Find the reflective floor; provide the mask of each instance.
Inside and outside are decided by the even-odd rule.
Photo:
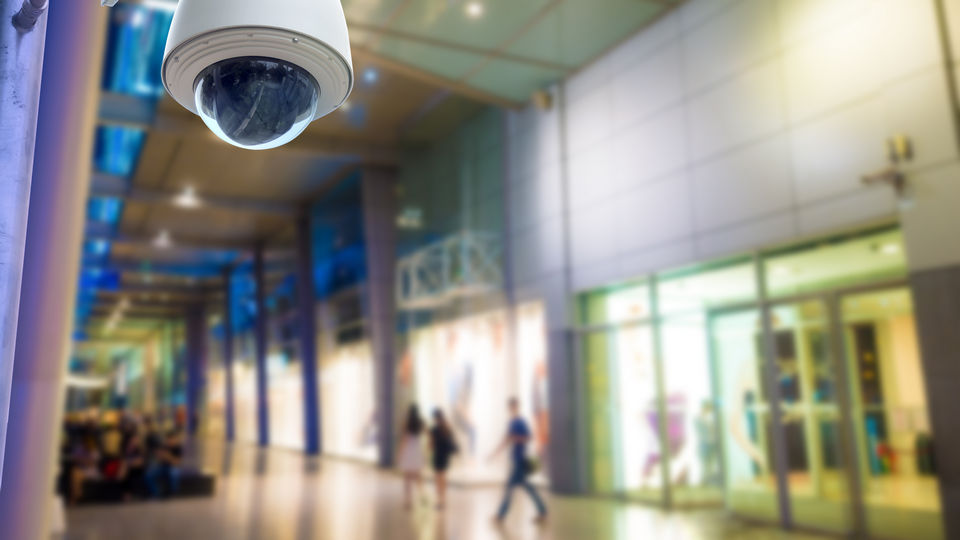
[[[309,460],[298,453],[279,450],[263,451],[239,446],[229,450],[209,448],[201,452],[204,467],[220,475],[215,498],[76,508],[67,511],[68,539],[221,539],[440,540],[507,539],[511,540],[652,539],[813,539],[822,537],[804,534],[791,534],[727,519],[721,512],[686,512],[666,513],[650,508],[607,500],[548,497],[551,516],[546,526],[535,526],[533,504],[517,492],[512,513],[502,526],[495,526],[491,519],[499,500],[499,489],[451,487],[447,510],[441,513],[432,507],[433,489],[426,489],[422,503],[409,513],[402,508],[402,485],[399,478],[364,465],[332,460]]]

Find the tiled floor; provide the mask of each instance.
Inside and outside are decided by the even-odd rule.
[[[276,450],[261,452],[247,446],[207,452],[206,466],[221,474],[215,498],[70,509],[67,514],[68,540],[133,539],[223,539],[436,540],[479,540],[483,539],[530,540],[743,539],[749,540],[772,539],[808,540],[822,537],[786,533],[730,520],[716,512],[680,512],[668,514],[650,508],[605,500],[549,497],[551,513],[549,523],[541,527],[532,524],[533,507],[518,491],[513,513],[502,527],[495,526],[490,519],[499,500],[499,490],[487,488],[452,488],[447,511],[439,512],[426,503],[408,513],[401,508],[402,487],[399,478],[362,465],[330,460],[309,460],[296,453]]]

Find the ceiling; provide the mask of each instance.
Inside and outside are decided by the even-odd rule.
[[[365,58],[374,55],[379,63],[396,62],[434,76],[470,94],[506,104],[525,102],[533,92],[562,79],[673,8],[680,0],[344,0],[343,4],[356,57]]]
[[[111,10],[84,248],[77,316],[78,340],[140,340],[165,319],[182,317],[187,303],[218,298],[224,270],[249,260],[256,245],[266,244],[267,269],[289,269],[292,258],[293,220],[306,202],[317,200],[362,165],[395,166],[403,148],[436,140],[489,105],[516,107],[527,101],[532,93],[568,75],[680,3],[675,0],[343,0],[353,47],[357,84],[346,106],[312,125],[294,142],[278,149],[255,152],[233,148],[212,135],[200,120],[165,95],[158,74],[175,0],[124,0]],[[191,207],[175,204],[186,188],[193,191],[200,203]],[[126,313],[119,324],[108,324],[120,311]],[[482,6],[481,13],[471,12],[471,3]]]

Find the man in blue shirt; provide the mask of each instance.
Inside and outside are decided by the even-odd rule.
[[[516,398],[511,398],[508,403],[511,418],[507,434],[494,455],[498,454],[509,446],[511,447],[511,468],[503,499],[496,518],[497,522],[502,522],[509,510],[513,491],[517,486],[525,489],[537,507],[538,515],[536,522],[541,523],[545,521],[547,514],[546,507],[534,486],[529,482],[528,477],[531,472],[531,465],[526,458],[526,448],[532,436],[531,432],[526,422],[520,415],[518,402]]]

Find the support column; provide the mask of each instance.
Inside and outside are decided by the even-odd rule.
[[[960,334],[957,330],[960,326],[960,265],[919,271],[911,275],[918,335],[922,356],[929,412],[933,435],[938,478],[940,483],[941,504],[945,530],[944,538],[960,538],[960,458],[960,433],[957,429],[956,412],[960,404],[958,393],[960,386]]]
[[[33,182],[30,200],[8,424],[6,436],[7,445],[0,490],[0,521],[3,538],[30,540],[49,537],[49,521],[65,393],[64,385],[72,334],[93,141],[99,95],[107,11],[94,2],[59,2],[48,12],[48,34],[53,37],[46,44],[36,141]],[[9,24],[10,12],[0,15],[0,26]],[[28,146],[25,132],[18,139]],[[4,341],[14,339],[11,333]]]
[[[305,450],[308,455],[318,455],[322,452],[320,404],[317,363],[317,347],[315,309],[315,299],[309,214],[305,212],[297,220],[298,307],[300,351],[303,381]]]
[[[267,367],[267,315],[265,301],[266,284],[264,262],[264,248],[262,244],[256,247],[254,261],[254,270],[256,286],[255,296],[256,300],[255,340],[256,356],[256,375],[258,430],[258,444],[262,447],[269,446],[269,409],[267,387],[268,378]]]
[[[205,307],[202,303],[190,307],[186,315],[186,335],[187,389],[188,433],[192,436],[196,435],[199,424],[199,419],[206,381],[206,324]]]
[[[365,306],[374,362],[374,381],[379,458],[379,465],[384,468],[392,467],[394,458],[395,322],[394,270],[396,259],[395,220],[396,212],[395,172],[391,170],[370,168],[363,171],[361,184],[368,283]]]
[[[223,359],[225,374],[225,422],[226,440],[230,443],[235,442],[235,413],[234,390],[234,374],[233,365],[234,355],[232,305],[232,291],[230,275],[230,270],[225,270],[224,275],[224,308],[223,322],[224,328]]]
[[[0,228],[4,233],[0,238],[0,464],[3,463],[5,434],[18,319],[21,277],[33,165],[46,27],[46,17],[41,17],[29,31],[19,31],[14,27],[13,16],[21,7],[23,0],[0,0],[0,99],[0,104],[20,103],[20,106],[0,106],[0,184],[5,195],[0,199]]]

